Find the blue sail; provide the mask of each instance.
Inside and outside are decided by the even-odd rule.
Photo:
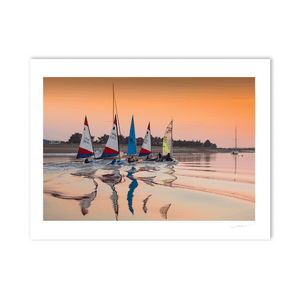
[[[132,115],[131,127],[130,128],[130,133],[128,141],[128,148],[127,155],[136,155],[136,141],[135,134],[134,119]]]
[[[133,196],[134,191],[137,187],[138,186],[138,182],[133,176],[133,175],[136,171],[136,168],[133,167],[130,171],[128,171],[127,177],[132,181],[129,186],[129,190],[127,195],[128,207],[131,213],[134,214],[134,211],[132,206],[133,202],[133,200],[134,194]]]

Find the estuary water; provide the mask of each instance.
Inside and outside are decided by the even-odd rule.
[[[43,201],[44,220],[98,220],[125,221],[146,220],[161,221],[184,220],[255,220],[255,153],[244,153],[234,156],[229,153],[215,153],[213,154],[174,154],[179,164],[147,162],[136,164],[125,163],[118,166],[108,166],[109,161],[102,160],[89,164],[76,160],[74,154],[44,154],[44,197]]]

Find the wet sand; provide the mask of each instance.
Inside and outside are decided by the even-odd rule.
[[[146,163],[132,165],[127,164],[116,167],[108,167],[104,161],[91,164],[75,161],[71,157],[61,156],[44,156],[44,220],[130,220],[134,221],[149,220],[169,221],[174,220],[255,220],[255,174],[254,169],[255,153],[247,153],[242,156],[233,156],[226,153],[214,154],[174,155],[179,161],[178,165]]]

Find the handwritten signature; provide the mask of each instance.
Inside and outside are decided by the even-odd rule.
[[[232,228],[244,227],[248,226],[252,226],[252,224],[246,224],[248,225],[243,225],[229,226]]]

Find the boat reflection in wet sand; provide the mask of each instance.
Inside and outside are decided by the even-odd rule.
[[[94,182],[95,187],[94,191],[89,194],[86,194],[82,196],[67,196],[62,193],[55,191],[56,192],[50,191],[48,191],[44,190],[44,193],[49,194],[54,197],[57,198],[67,200],[74,200],[79,201],[79,203],[81,210],[82,215],[84,215],[85,216],[88,212],[88,208],[90,207],[91,203],[95,198],[97,195],[97,190],[98,186],[97,182],[93,179],[93,184]]]
[[[152,195],[153,194],[150,195],[146,198],[143,200],[143,209],[144,213],[147,213],[147,209],[146,205],[148,201],[148,200]]]
[[[110,197],[110,198],[112,201],[112,203],[115,215],[116,220],[118,221],[119,210],[118,199],[119,197],[117,192],[115,188],[115,185],[121,183],[122,181],[122,176],[118,170],[114,170],[113,172],[109,174],[105,174],[98,177],[102,182],[107,184],[108,185],[109,185],[112,190],[112,194]]]
[[[138,182],[133,176],[133,175],[136,171],[136,168],[134,167],[132,167],[130,171],[127,172],[127,178],[128,178],[132,181],[129,186],[129,190],[127,195],[128,207],[131,213],[134,214],[134,211],[132,206],[133,202],[133,200],[134,194],[133,196],[134,191],[137,187],[138,186]]]
[[[169,205],[166,205],[160,208],[160,212],[163,218],[166,219],[167,219],[167,213],[171,205],[172,204],[167,204]]]

